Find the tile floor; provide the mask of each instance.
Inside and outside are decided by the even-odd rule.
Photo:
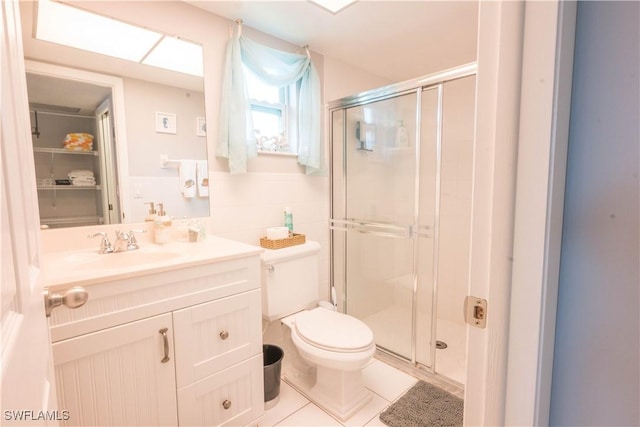
[[[363,379],[366,387],[372,391],[372,399],[365,407],[344,422],[339,421],[311,402],[307,398],[283,381],[280,390],[280,400],[275,406],[265,412],[264,416],[257,421],[257,426],[374,426],[386,426],[378,418],[379,414],[417,382],[418,378],[383,361],[384,357],[377,356],[363,371]],[[461,397],[462,391],[445,384],[440,384],[435,381],[430,381]],[[420,378],[428,381],[428,378]],[[390,359],[386,361],[392,363]]]

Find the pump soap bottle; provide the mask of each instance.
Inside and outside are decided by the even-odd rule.
[[[161,244],[169,242],[171,240],[172,226],[172,221],[171,217],[167,216],[162,203],[158,203],[158,215],[154,222],[154,230],[155,242]]]
[[[145,222],[149,222],[153,221],[158,217],[157,212],[155,208],[154,202],[147,202],[146,205],[149,205],[149,211],[146,217],[145,218]]]

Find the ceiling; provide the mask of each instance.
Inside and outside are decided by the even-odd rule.
[[[301,0],[267,1],[251,1],[185,0],[191,5],[231,20],[242,19],[245,25],[299,46],[309,44],[311,50],[367,71],[392,83],[417,77],[475,60],[478,4],[476,0],[466,1],[457,0],[439,1],[422,0],[410,1],[391,1],[361,0],[334,14],[309,1]],[[50,78],[31,76],[28,83],[32,87],[39,87],[38,93],[53,95],[29,100],[33,102],[83,108],[82,112],[92,110],[98,100],[105,99],[102,93],[91,94],[90,88],[75,91]],[[48,58],[62,60],[72,64],[78,53],[73,49],[42,42],[33,38],[33,3],[23,2],[21,8],[25,53],[27,57]],[[176,78],[174,73],[95,54],[88,54],[92,64],[114,74],[126,74],[132,77],[147,79],[152,75],[160,83],[170,82],[175,86]],[[201,78],[184,84],[190,89],[203,86]],[[78,92],[85,94],[80,99]]]
[[[394,82],[410,79],[475,60],[477,27],[478,2],[457,0],[437,1],[426,0],[398,1],[361,0],[334,14],[311,2],[300,0],[276,1],[210,1],[185,1],[200,8],[232,20],[242,19],[245,25],[300,46],[308,44],[312,50],[365,70]]]

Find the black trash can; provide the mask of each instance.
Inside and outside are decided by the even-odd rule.
[[[283,350],[279,347],[274,345],[265,344],[263,347],[263,360],[264,392],[264,397],[265,407],[269,405],[269,403],[275,404],[279,395],[280,390],[281,372],[281,367],[284,354]]]

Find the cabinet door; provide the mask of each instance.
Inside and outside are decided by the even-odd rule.
[[[178,402],[180,426],[218,426],[223,425],[236,426],[245,425],[258,418],[264,413],[264,405],[262,355],[259,355],[217,373],[178,390]]]
[[[69,411],[68,425],[145,425],[177,425],[177,409],[171,314],[165,314],[61,341],[53,344],[53,356],[60,409]]]
[[[257,290],[247,292],[201,304],[174,312],[175,341],[177,380],[178,389],[255,355],[262,353],[261,317],[261,290]]]

